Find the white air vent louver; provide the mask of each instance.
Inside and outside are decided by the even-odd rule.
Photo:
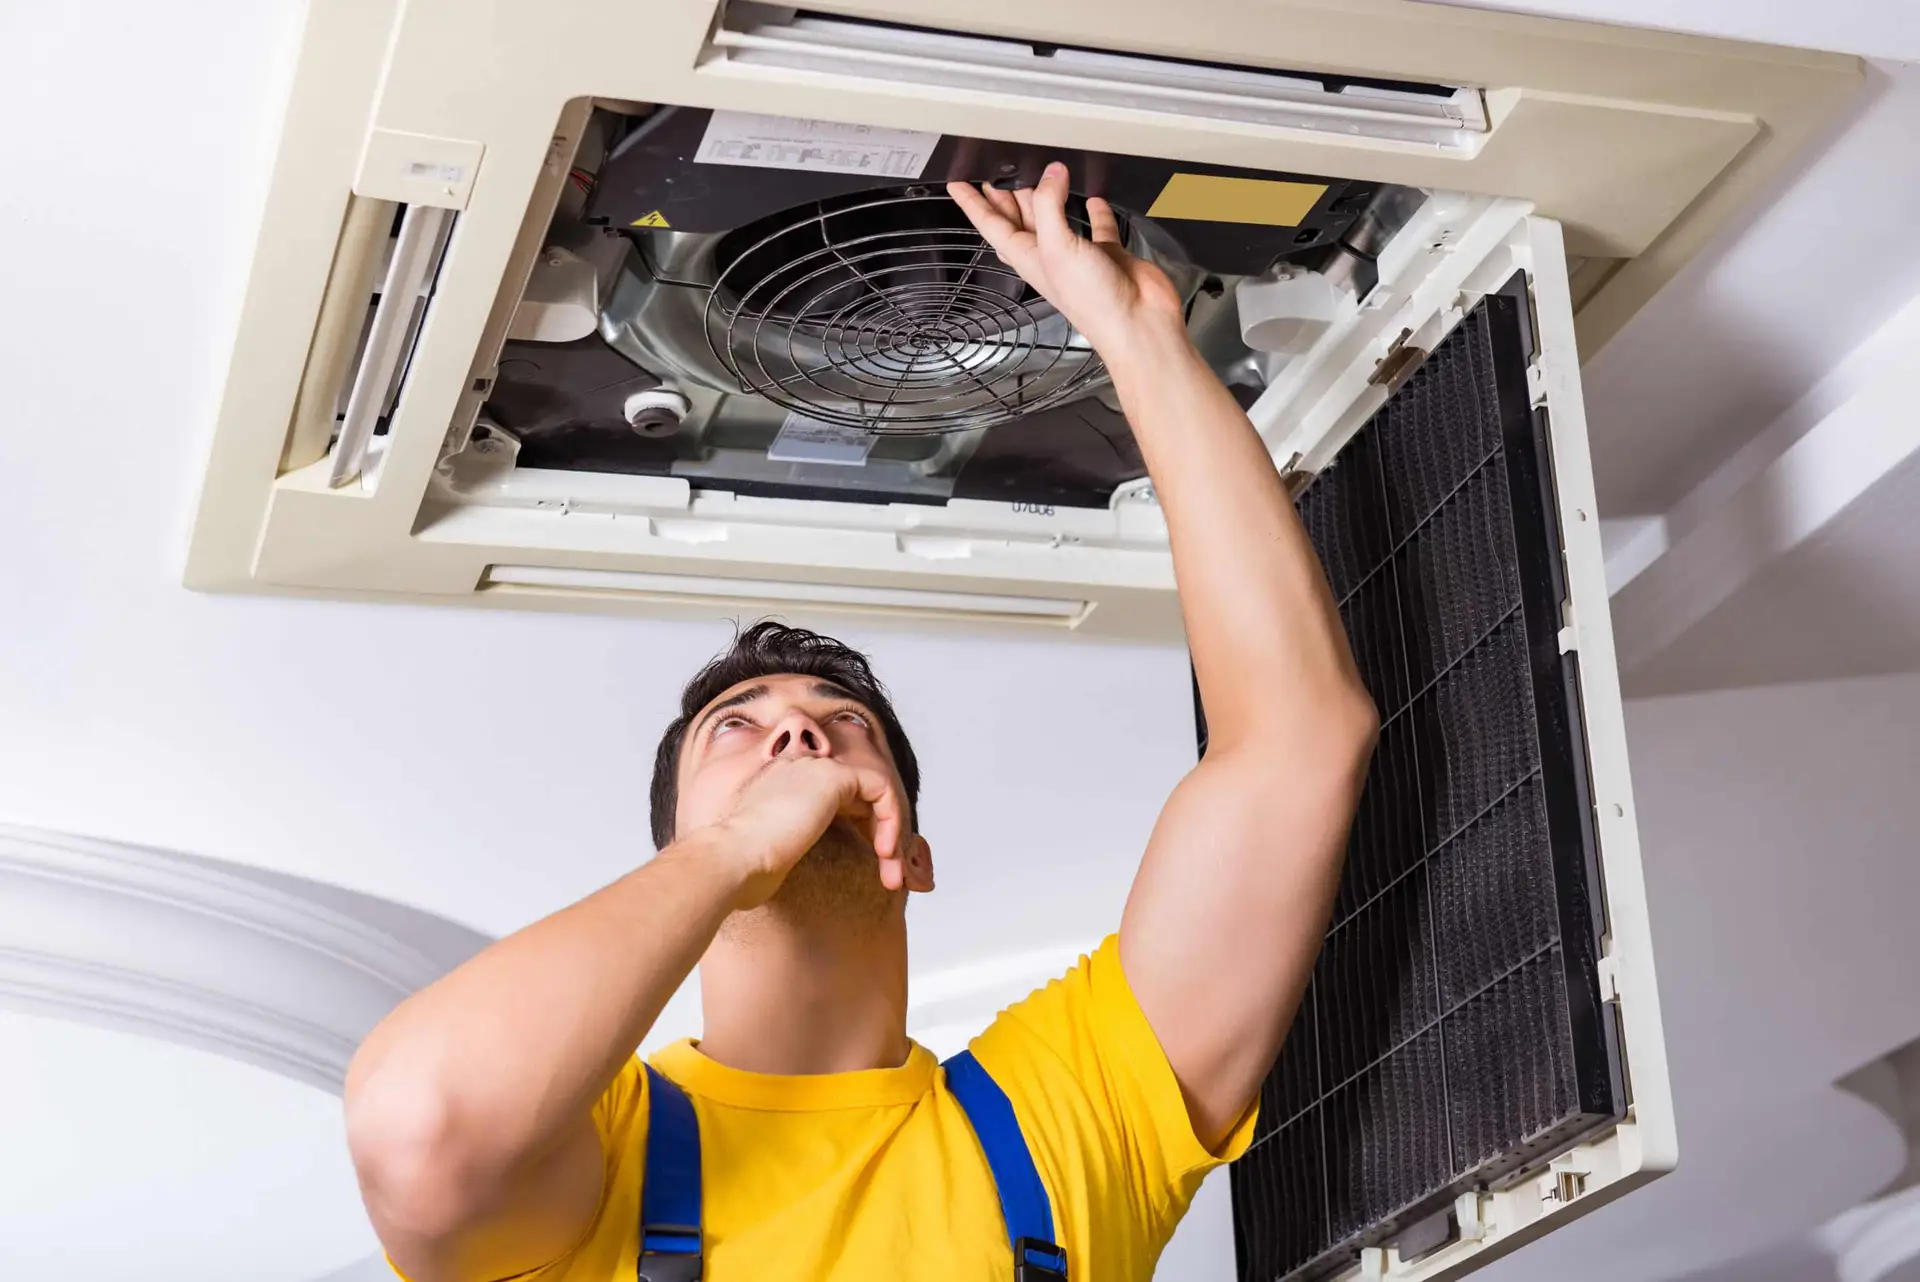
[[[858,21],[752,3],[731,3],[710,40],[708,55],[746,66],[774,68],[856,80],[876,78],[979,94],[996,93],[1240,123],[1417,143],[1441,149],[1470,151],[1489,126],[1485,103],[1479,90],[1452,86],[1373,83],[1118,53],[1098,49],[978,37],[925,27]]]

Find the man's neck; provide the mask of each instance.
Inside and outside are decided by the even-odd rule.
[[[828,921],[800,922],[763,910],[725,930],[705,955],[700,966],[704,1029],[699,1048],[711,1059],[736,1069],[769,1074],[815,1074],[898,1067],[906,1061],[909,1045],[905,1032],[907,954],[904,913],[852,927]]]

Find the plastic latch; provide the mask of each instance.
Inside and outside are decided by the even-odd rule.
[[[1595,971],[1600,1000],[1605,1004],[1619,1001],[1619,967],[1617,959],[1609,956],[1603,956],[1596,962]]]
[[[637,1270],[638,1282],[701,1282],[703,1259],[701,1254],[642,1252]]]
[[[1487,1229],[1483,1208],[1483,1195],[1476,1190],[1458,1195],[1455,1202],[1454,1217],[1459,1237],[1463,1242],[1477,1242],[1483,1239]]]
[[[700,1282],[703,1271],[702,1239],[699,1227],[674,1224],[647,1224],[642,1226],[641,1247],[637,1270],[638,1282]]]

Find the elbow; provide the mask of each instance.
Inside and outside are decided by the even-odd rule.
[[[1343,710],[1336,719],[1343,742],[1350,746],[1359,772],[1364,775],[1378,741],[1381,725],[1381,719],[1377,705],[1370,694],[1356,678],[1351,684]]]
[[[366,1065],[364,1049],[349,1070],[345,1101],[347,1142],[364,1201],[377,1227],[397,1231],[413,1241],[445,1241],[454,1237],[475,1218],[473,1155],[465,1151],[453,1104],[446,1091],[397,1065]]]
[[[1315,720],[1313,755],[1322,768],[1316,772],[1324,782],[1330,804],[1348,808],[1357,803],[1368,773],[1381,730],[1381,717],[1375,701],[1356,677],[1331,694]]]

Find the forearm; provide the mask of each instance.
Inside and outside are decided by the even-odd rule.
[[[1239,406],[1176,325],[1170,322],[1139,324],[1108,361],[1123,408],[1146,460],[1168,527],[1188,641],[1208,718],[1210,750],[1229,751],[1253,734],[1309,741],[1368,717],[1365,699],[1326,580],[1264,444]]]
[[[497,1212],[520,1180],[589,1122],[591,1107],[709,945],[739,890],[729,862],[702,848],[714,838],[696,834],[605,889],[493,945],[392,1012],[365,1041],[351,1065],[347,1085],[349,1136],[376,1221],[410,1225],[427,1239],[462,1230],[464,1217]]]
[[[1208,753],[1170,798],[1155,828],[1122,918],[1121,955],[1126,974],[1182,1085],[1196,1132],[1209,1147],[1224,1139],[1256,1093],[1293,1018],[1326,929],[1348,825],[1371,749],[1376,716],[1353,664],[1335,602],[1267,450],[1244,413],[1176,327],[1142,325],[1108,361],[1165,513],[1188,639],[1208,721]]]

